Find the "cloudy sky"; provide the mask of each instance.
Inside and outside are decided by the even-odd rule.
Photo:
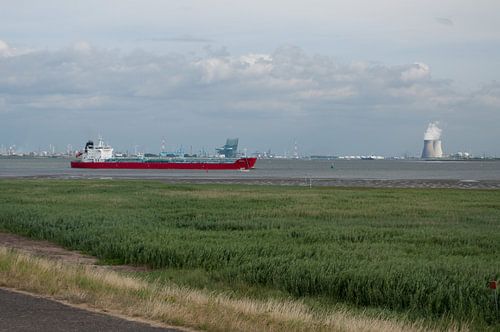
[[[432,121],[439,121],[445,152],[465,151],[500,155],[500,1],[494,0],[407,0],[295,1],[291,0],[217,1],[90,0],[84,1],[0,1],[0,145],[14,145],[20,150],[46,149],[52,143],[62,150],[69,144],[79,147],[89,138],[101,135],[117,149],[132,149],[135,145],[146,151],[157,152],[164,138],[170,150],[180,147],[212,151],[229,137],[240,137],[240,148],[255,150],[291,151],[295,140],[303,154],[345,154],[420,155],[425,128]]]

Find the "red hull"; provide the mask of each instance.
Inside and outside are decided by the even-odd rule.
[[[254,167],[257,158],[241,158],[232,163],[221,163],[199,162],[189,162],[184,163],[176,162],[101,162],[91,162],[71,161],[71,168],[109,169],[175,169],[208,170],[233,170],[250,169]]]

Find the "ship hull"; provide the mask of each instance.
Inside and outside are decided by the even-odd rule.
[[[233,162],[209,162],[205,161],[195,162],[197,161],[189,162],[163,161],[115,161],[93,162],[71,161],[71,168],[102,169],[173,169],[196,170],[245,170],[254,168],[256,162],[256,158],[240,158]]]

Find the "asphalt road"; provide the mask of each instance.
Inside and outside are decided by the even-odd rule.
[[[28,331],[46,332],[71,331],[75,332],[84,331],[133,331],[156,332],[163,331],[174,332],[178,332],[178,330],[154,327],[144,323],[130,321],[107,315],[88,311],[68,306],[58,302],[6,290],[0,288],[0,331],[7,331],[11,332]]]

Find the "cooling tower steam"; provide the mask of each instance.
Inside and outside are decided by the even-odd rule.
[[[439,122],[431,122],[428,126],[426,131],[424,135],[424,147],[422,153],[422,158],[428,159],[429,158],[442,158],[443,156],[441,141],[440,139],[442,130],[438,126]]]
[[[429,123],[429,124],[426,131],[424,135],[424,140],[431,140],[436,141],[434,140],[439,140],[441,135],[442,130],[438,127],[439,123],[440,122],[433,122]]]

